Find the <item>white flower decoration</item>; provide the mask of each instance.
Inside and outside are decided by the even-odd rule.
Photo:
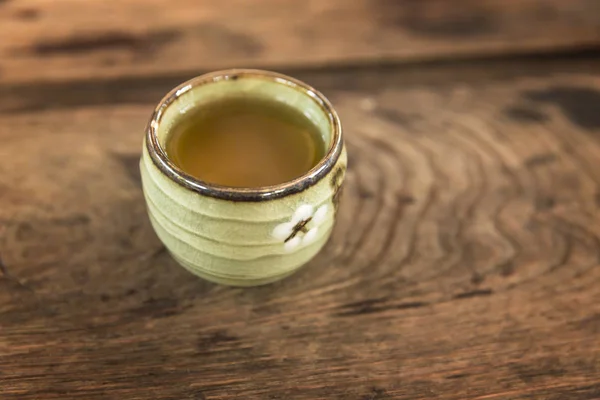
[[[301,246],[307,245],[316,239],[319,227],[326,219],[328,208],[327,204],[321,206],[315,211],[312,205],[305,204],[298,207],[289,222],[285,222],[276,226],[272,233],[273,237],[284,242],[284,249],[289,252]]]

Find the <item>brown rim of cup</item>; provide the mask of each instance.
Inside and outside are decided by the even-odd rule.
[[[243,69],[232,69],[205,74],[191,79],[181,84],[172,90],[163,98],[155,109],[146,129],[146,146],[153,163],[172,180],[184,187],[195,192],[215,198],[236,201],[245,201],[254,202],[275,199],[301,192],[314,185],[330,172],[341,154],[343,145],[341,124],[338,116],[331,104],[324,95],[310,86],[296,79],[274,72],[261,70]],[[172,162],[159,142],[157,132],[164,111],[179,97],[198,86],[225,80],[235,80],[244,77],[249,77],[270,80],[297,90],[310,97],[322,110],[329,119],[332,141],[326,154],[313,168],[294,180],[275,185],[253,188],[238,188],[206,183],[184,172]]]

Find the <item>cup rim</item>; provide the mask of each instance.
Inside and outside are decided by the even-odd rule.
[[[220,199],[239,201],[261,201],[279,198],[304,191],[318,182],[331,171],[342,153],[343,143],[341,122],[331,103],[323,94],[304,82],[277,72],[254,69],[228,69],[200,75],[180,84],[164,96],[155,109],[146,128],[146,148],[153,162],[159,170],[180,185],[197,193]],[[196,87],[225,80],[235,80],[244,78],[265,79],[290,87],[311,98],[321,109],[328,118],[330,126],[331,143],[324,157],[312,168],[301,176],[293,180],[270,186],[242,188],[220,185],[204,182],[184,172],[170,160],[164,148],[160,144],[157,132],[164,112],[175,100]]]

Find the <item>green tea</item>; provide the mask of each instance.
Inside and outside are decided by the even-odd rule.
[[[280,184],[300,177],[312,168],[325,156],[325,145],[318,129],[309,118],[300,111],[275,100],[239,96],[230,97],[203,105],[197,109],[188,111],[172,128],[168,137],[166,149],[168,157],[182,170],[193,177],[208,183],[232,187],[259,187]]]

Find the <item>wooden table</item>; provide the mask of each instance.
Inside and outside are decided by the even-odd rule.
[[[165,1],[85,1],[0,0],[0,399],[575,399],[600,399],[600,58],[587,50],[600,44],[600,14],[598,1],[461,1],[365,1],[205,2],[178,1],[165,8]],[[281,283],[250,289],[235,289],[208,284],[179,268],[163,250],[147,219],[139,181],[138,162],[143,129],[154,104],[173,86],[206,69],[245,65],[274,68],[316,85],[335,103],[345,125],[350,161],[345,196],[332,240],[311,264]],[[227,15],[215,4],[232,6]],[[546,55],[514,57],[521,53]]]

